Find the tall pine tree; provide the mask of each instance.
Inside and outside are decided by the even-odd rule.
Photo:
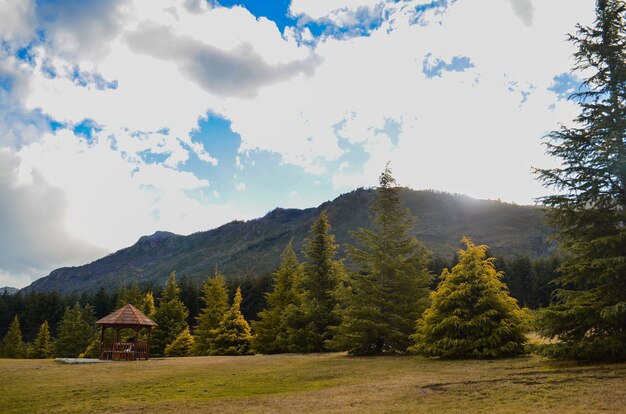
[[[289,347],[291,352],[319,352],[328,350],[324,342],[332,338],[331,328],[337,325],[339,321],[333,311],[338,302],[333,294],[341,280],[345,279],[345,270],[342,262],[334,259],[337,249],[334,237],[330,232],[331,227],[325,209],[313,224],[309,232],[309,236],[304,242],[303,254],[305,259],[301,276],[296,281],[296,289],[300,296],[299,307],[291,306],[287,315],[287,321],[289,328]]]
[[[153,338],[151,344],[151,353],[154,355],[163,355],[165,347],[174,341],[187,325],[186,320],[189,313],[180,299],[180,290],[177,285],[175,272],[172,272],[169,277],[154,316],[154,320],[158,325],[154,330]]]
[[[228,311],[224,314],[217,328],[213,331],[212,335],[210,355],[244,355],[250,353],[250,345],[252,337],[250,327],[240,310],[242,299],[241,289],[238,287],[235,294],[232,305]]]
[[[229,307],[228,302],[228,289],[223,275],[216,272],[215,276],[207,279],[202,289],[202,300],[205,306],[201,309],[200,314],[196,317],[197,325],[194,330],[194,354],[199,355],[209,355],[211,347],[211,341],[213,337],[213,332],[218,326]]]
[[[352,354],[369,355],[385,353],[404,353],[410,344],[409,336],[413,333],[416,321],[428,304],[429,284],[432,278],[426,267],[428,260],[428,253],[421,243],[409,235],[415,220],[410,212],[401,208],[399,190],[388,166],[380,177],[380,184],[372,206],[374,230],[361,229],[354,234],[361,247],[348,246],[348,254],[359,270],[351,272],[348,287],[339,286],[337,296],[343,305],[340,310],[341,324],[335,329],[336,337],[328,344],[335,349],[348,351]]]
[[[20,323],[19,318],[16,314],[13,320],[9,327],[9,329],[4,338],[2,342],[1,353],[3,357],[10,358],[23,358],[25,355],[25,351],[22,333],[20,327]]]
[[[432,303],[418,322],[416,332],[411,338],[417,343],[409,350],[422,354],[447,358],[491,358],[516,355],[523,351],[525,318],[515,299],[509,296],[507,287],[502,281],[502,274],[496,271],[493,258],[486,258],[487,246],[477,246],[465,237],[466,250],[459,251],[459,263],[450,271],[444,269],[437,290],[431,294]]]
[[[598,0],[596,6],[596,19],[593,27],[578,26],[576,35],[570,35],[570,40],[579,48],[575,55],[576,65],[574,69],[590,75],[585,81],[583,89],[571,97],[580,105],[580,115],[576,118],[572,127],[564,126],[548,135],[547,152],[560,160],[560,168],[537,170],[544,184],[557,190],[557,194],[543,198],[550,222],[557,228],[560,245],[569,253],[569,258],[560,269],[560,275],[556,280],[555,301],[541,317],[543,334],[559,338],[561,343],[547,347],[546,352],[557,358],[626,360],[626,90],[626,3],[621,0]]]
[[[289,308],[300,306],[300,297],[295,288],[296,281],[302,279],[302,267],[299,263],[290,241],[283,252],[281,265],[273,275],[274,282],[272,291],[266,294],[267,308],[258,313],[259,320],[252,323],[255,333],[252,343],[253,350],[262,353],[267,354],[288,352],[290,348],[289,343],[289,329],[286,316]]]
[[[54,345],[54,354],[58,357],[78,357],[88,346],[94,339],[96,335],[94,311],[90,304],[82,308],[77,301],[73,307],[67,307],[57,330],[57,336]]]

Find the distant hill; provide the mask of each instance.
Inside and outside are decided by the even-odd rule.
[[[227,276],[257,275],[273,271],[279,263],[281,252],[292,237],[296,251],[300,251],[311,224],[323,209],[327,210],[333,233],[340,244],[355,243],[350,231],[370,226],[370,206],[375,190],[359,189],[322,204],[318,208],[298,209],[275,209],[263,217],[245,222],[234,221],[212,230],[200,232],[185,236],[164,232],[142,237],[133,245],[83,266],[60,268],[31,284],[23,291],[93,291],[101,288],[117,288],[123,283],[163,283],[171,271],[176,270],[179,277],[185,275],[199,281],[212,274],[216,267]],[[541,256],[548,254],[554,247],[546,239],[552,230],[545,224],[542,211],[536,207],[515,205],[497,201],[479,200],[465,196],[429,191],[402,189],[401,200],[418,217],[413,233],[436,255],[449,259],[460,247],[459,240],[466,234],[477,243],[489,245],[494,255],[507,256],[518,254]],[[344,255],[343,246],[338,253]]]
[[[17,288],[6,286],[0,288],[0,295],[5,294],[12,295],[18,292],[20,290]]]

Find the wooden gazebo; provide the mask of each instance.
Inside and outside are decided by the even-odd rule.
[[[101,327],[99,359],[106,360],[127,360],[148,359],[151,334],[152,328],[158,325],[143,313],[132,305],[128,304],[109,315],[95,322]],[[132,329],[135,337],[121,342],[119,333],[121,329]],[[114,330],[112,342],[105,340],[105,330],[112,327]],[[148,330],[147,335],[147,339],[144,343],[140,341],[140,331],[145,328]]]

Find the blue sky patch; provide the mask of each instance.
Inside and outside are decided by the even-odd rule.
[[[475,67],[468,56],[454,56],[449,63],[441,59],[437,58],[431,61],[432,55],[428,53],[423,62],[423,72],[427,78],[440,77],[442,76],[442,72],[446,71],[451,72],[463,72],[468,69]]]
[[[553,77],[553,84],[547,90],[554,92],[559,100],[567,99],[574,93],[579,91],[583,83],[570,73],[562,73]]]

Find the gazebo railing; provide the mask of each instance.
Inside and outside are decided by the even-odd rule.
[[[148,359],[148,342],[102,342],[100,349],[100,359],[109,360],[125,360]]]

